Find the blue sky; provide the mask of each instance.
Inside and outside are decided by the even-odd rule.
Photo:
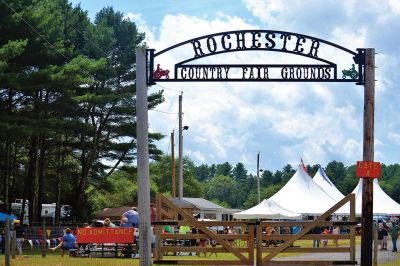
[[[184,153],[194,160],[196,164],[229,162],[233,164],[242,161],[250,172],[255,173],[256,153],[261,152],[260,163],[263,169],[278,170],[288,163],[297,165],[301,156],[306,163],[324,165],[333,160],[343,161],[347,166],[362,159],[362,137],[363,87],[347,83],[160,83],[150,89],[157,90],[164,88],[166,100],[157,110],[170,113],[178,113],[178,93],[183,90],[184,125],[189,125],[189,130],[184,132]],[[73,0],[73,4],[81,3],[82,8],[88,11],[91,18],[104,6],[112,6],[135,22],[141,30],[146,32],[148,46],[160,50],[182,41],[207,34],[231,30],[250,29],[270,29],[302,33],[336,43],[352,50],[371,47],[376,49],[376,80],[375,139],[375,160],[388,164],[398,163],[400,153],[400,124],[398,116],[400,110],[399,77],[400,61],[400,45],[397,31],[400,27],[400,1],[393,0],[383,1],[368,0],[364,1],[272,0],[206,0],[202,1],[164,0],[135,1],[131,0]],[[169,153],[169,135],[173,128],[177,131],[177,115],[149,111],[150,130],[163,133],[167,137],[158,144],[165,153]],[[223,60],[250,63],[254,60],[293,60],[264,52],[265,54],[226,55]],[[176,62],[175,54],[165,58],[164,65]],[[222,58],[209,59],[215,63]],[[337,60],[343,59],[337,54]]]

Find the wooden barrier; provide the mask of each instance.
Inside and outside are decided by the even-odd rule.
[[[207,265],[255,265],[274,265],[295,264],[318,265],[332,265],[336,264],[347,265],[358,264],[355,260],[355,195],[351,193],[314,221],[265,221],[261,222],[225,221],[199,221],[193,218],[192,214],[182,210],[162,195],[158,193],[157,201],[156,241],[155,264]],[[279,253],[349,253],[349,261],[298,261],[292,260],[288,261],[274,260]],[[184,252],[200,254],[215,253],[231,253],[235,259],[229,260],[221,260],[205,258],[201,259],[192,259],[172,260],[164,259],[164,255],[171,252],[175,254]],[[323,240],[321,239],[337,240],[342,239],[349,240],[349,246],[317,248],[294,246],[295,242],[299,240]],[[310,234],[311,229],[318,227],[332,226],[349,228],[349,233],[332,235]],[[344,222],[332,221],[326,221],[333,213],[347,202],[350,202],[350,212],[349,221]],[[162,233],[163,225],[178,226],[190,226],[198,229],[202,232],[197,234],[171,233]],[[266,234],[262,232],[269,227],[277,228],[286,227],[298,227],[302,229],[296,234]],[[161,209],[163,205],[169,207],[180,216],[181,220],[161,220]],[[242,230],[233,234],[223,234],[210,230],[210,227],[234,227]],[[208,244],[202,247],[186,245],[184,244],[194,240],[207,240]],[[266,245],[274,242],[279,244],[275,245]],[[217,244],[213,246],[210,245],[211,241]]]
[[[261,222],[257,227],[257,238],[256,242],[257,252],[257,265],[281,265],[289,262],[293,264],[303,264],[303,261],[296,261],[292,260],[284,262],[272,259],[281,253],[349,253],[349,261],[307,261],[307,265],[332,265],[336,264],[347,265],[358,264],[355,260],[355,198],[354,194],[349,194],[323,214],[313,221],[288,222],[276,221]],[[347,247],[322,247],[318,248],[298,247],[294,246],[294,243],[299,240],[320,240],[322,239],[329,239],[333,240],[346,239],[350,239],[350,245]],[[326,235],[316,234],[310,234],[311,230],[316,227],[327,227],[332,226],[349,227],[349,234]],[[344,222],[332,221],[326,221],[333,213],[347,202],[350,202],[350,212],[349,221]],[[294,226],[302,228],[297,234],[263,234],[264,229],[269,228],[292,227]],[[283,241],[282,244],[272,247],[264,247],[262,243],[275,243],[272,241]],[[267,254],[264,258],[262,254]]]
[[[182,217],[182,220],[170,221],[162,221],[158,220],[155,224],[156,228],[156,254],[154,263],[159,264],[173,264],[196,265],[254,265],[254,250],[253,246],[254,240],[255,223],[239,222],[213,221],[198,221],[191,215],[178,207],[162,195],[158,193],[157,198],[157,218],[161,216],[161,206],[166,206],[172,209]],[[206,256],[207,252],[214,253],[230,253],[234,255],[236,259],[230,260],[203,259],[183,260],[163,260],[164,253],[192,252],[199,254],[203,254]],[[176,233],[162,234],[162,225],[190,226],[194,227],[203,232],[198,234],[190,234]],[[221,227],[239,227],[246,233],[230,234],[219,234],[208,228],[216,226]],[[181,244],[186,240],[205,240],[209,242],[205,247],[193,246],[185,246]],[[246,244],[243,247],[234,245],[235,240]],[[213,247],[209,243],[215,242],[217,246]]]

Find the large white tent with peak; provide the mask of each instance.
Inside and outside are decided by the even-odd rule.
[[[285,209],[278,205],[275,201],[265,199],[257,205],[249,209],[233,214],[233,218],[238,219],[300,219],[302,215],[300,214],[291,212]]]
[[[275,201],[280,206],[289,211],[296,213],[314,215],[318,215],[325,212],[334,205],[337,201],[323,190],[308,174],[301,164],[296,172],[286,185],[270,198],[268,199]]]
[[[400,204],[395,201],[383,191],[379,184],[378,179],[373,179],[373,215],[400,215]],[[358,184],[352,193],[354,193],[356,198],[356,215],[360,216],[362,211],[362,179],[360,179]],[[350,207],[346,204],[335,213],[348,213],[348,208]]]
[[[328,177],[320,165],[319,168],[316,174],[314,175],[313,180],[329,195],[337,202],[344,198],[344,196],[336,187]]]

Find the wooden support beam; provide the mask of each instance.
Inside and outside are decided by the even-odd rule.
[[[162,260],[158,261],[154,261],[155,264],[159,264],[160,265],[164,264],[169,265],[249,265],[246,263],[241,262],[243,261],[233,260]]]
[[[254,263],[254,229],[255,229],[254,225],[250,225],[249,228],[248,238],[247,242],[248,254],[249,265],[253,265]]]
[[[290,247],[280,252],[283,253],[342,253],[349,252],[351,248],[347,247],[322,247],[318,248],[294,247]],[[268,253],[272,252],[277,248],[268,248],[264,247],[263,249],[262,247],[262,252],[264,252]]]
[[[155,256],[154,256],[156,260],[161,260],[163,256],[162,251],[161,253],[162,240],[161,235],[162,237],[162,226],[160,225],[154,225],[156,229],[156,239]],[[162,220],[161,219],[161,214],[162,208],[161,199],[159,195],[159,193],[157,193],[156,196],[156,221]]]
[[[262,263],[269,261],[277,255],[292,245],[295,241],[300,239],[312,229],[317,226],[334,212],[350,200],[350,195],[352,194],[349,194],[329,209],[323,214],[316,219],[316,220],[309,224],[291,239],[288,240],[284,242],[284,244],[280,246],[266,256],[262,261]]]
[[[350,226],[350,261],[355,261],[356,256],[355,253],[356,246],[355,231],[355,226]],[[355,194],[350,194],[350,222],[352,222],[356,223],[355,208],[356,210],[355,201]]]
[[[184,240],[191,239],[205,239],[209,237],[205,234],[171,234],[167,233],[161,235],[161,239],[180,239]],[[236,239],[243,240],[248,240],[249,236],[250,235],[244,234],[236,235],[222,234],[218,234],[222,239],[227,240],[238,240]]]
[[[195,219],[189,214],[185,211],[178,207],[174,204],[168,199],[162,195],[160,193],[160,196],[163,202],[178,213],[186,220],[192,224],[190,225],[192,225],[200,230],[210,238],[214,240],[228,251],[230,252],[245,264],[249,264],[248,258],[247,258],[234,248],[226,241],[221,237],[206,227],[203,222],[200,222]]]

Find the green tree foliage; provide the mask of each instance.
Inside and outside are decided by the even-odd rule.
[[[169,156],[161,156],[160,160],[151,162],[150,167],[150,177],[157,187],[159,192],[163,193],[167,195],[172,195],[171,159]],[[199,181],[194,176],[194,163],[187,157],[183,157],[183,172],[184,184],[183,188],[184,192],[184,197],[202,197],[202,187]],[[176,192],[176,196],[178,196],[178,171],[179,165],[178,160],[175,160],[175,169],[176,177],[175,182]]]
[[[194,171],[194,175],[200,182],[204,182],[208,180],[211,176],[210,175],[210,167],[207,166],[209,165],[203,164],[195,168]]]
[[[217,175],[204,185],[204,196],[208,199],[213,200],[217,200],[220,202],[226,203],[227,205],[232,207],[236,207],[236,198],[239,192],[237,190],[237,181],[229,176],[221,175]]]
[[[232,176],[232,171],[233,167],[232,166],[229,162],[227,162],[220,164],[216,165],[216,175]]]
[[[1,187],[0,200],[5,201],[5,210],[9,212],[11,203],[16,197],[29,200],[30,222],[39,222],[42,202],[54,202],[72,205],[75,218],[80,221],[90,218],[93,201],[89,200],[89,191],[101,190],[105,181],[113,172],[134,161],[136,149],[135,143],[135,49],[144,40],[144,34],[139,32],[134,23],[124,19],[122,13],[115,11],[111,8],[104,8],[97,15],[94,22],[90,22],[86,12],[78,6],[74,7],[66,0],[53,0],[31,1],[14,0],[0,3],[0,120],[0,167]],[[154,144],[163,136],[154,132],[150,136],[150,151],[152,158],[157,158],[161,153]],[[163,101],[162,90],[149,95],[149,109],[153,108]]]
[[[311,165],[307,165],[306,167],[308,174],[312,177],[316,174],[319,168],[319,165],[317,164],[312,166]]]
[[[244,165],[243,164],[239,162],[239,164],[238,162],[234,168],[233,167],[232,174],[234,178],[239,180],[243,180],[247,178],[247,171]]]

